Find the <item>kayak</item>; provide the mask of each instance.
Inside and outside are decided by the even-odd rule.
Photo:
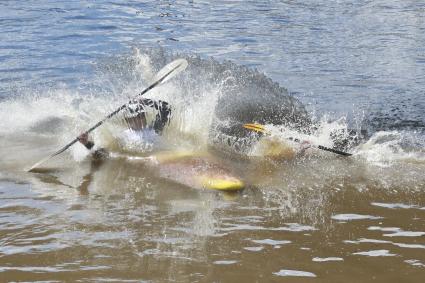
[[[167,151],[154,154],[148,157],[138,158],[144,160],[149,166],[153,167],[160,177],[192,188],[225,191],[229,192],[242,190],[244,187],[244,182],[229,169],[218,162],[208,153],[203,153],[187,151]],[[137,158],[129,158],[132,159],[139,159]]]

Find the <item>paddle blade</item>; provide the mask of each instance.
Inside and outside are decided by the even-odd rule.
[[[268,132],[263,125],[251,123],[246,123],[248,124],[244,124],[243,127],[247,129],[262,133],[264,134],[268,134]]]
[[[155,81],[159,81],[162,83],[167,81],[187,68],[188,64],[188,62],[184,59],[180,58],[173,61],[165,66],[158,72],[154,78]]]
[[[39,161],[33,165],[28,169],[25,171],[30,172],[35,172],[35,170],[33,169],[35,169],[40,165],[50,159],[53,156],[49,156]]]

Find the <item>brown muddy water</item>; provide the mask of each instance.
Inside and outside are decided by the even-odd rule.
[[[159,175],[160,168],[120,158],[112,158],[99,165],[93,165],[88,159],[78,163],[65,157],[59,158],[37,173],[27,173],[17,169],[25,165],[15,161],[16,168],[2,168],[2,180],[0,184],[0,282],[20,281],[128,282],[369,282],[423,282],[425,262],[425,204],[423,164],[405,163],[387,167],[370,165],[359,157],[344,158],[328,154],[320,154],[285,162],[220,160],[232,168],[246,181],[247,189],[232,195],[219,192],[190,188],[169,180]],[[31,150],[22,146],[21,153],[27,156]]]

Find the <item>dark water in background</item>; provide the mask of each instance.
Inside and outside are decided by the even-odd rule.
[[[375,281],[380,282],[422,282],[425,272],[425,215],[424,138],[425,118],[425,4],[418,1],[359,1],[355,3],[306,1],[260,2],[252,1],[115,1],[66,1],[0,1],[0,155],[0,281],[75,280],[99,282],[109,280],[201,282],[270,281],[291,280],[329,282]],[[285,162],[231,163],[251,187],[234,197],[186,188],[159,178],[142,165],[113,159],[91,175],[88,161],[84,160],[79,147],[50,164],[46,174],[27,174],[23,169],[66,143],[82,130],[146,85],[146,77],[169,61],[172,53],[184,53],[186,57],[199,56],[203,59],[198,67],[200,81],[185,76],[153,93],[173,100],[181,111],[189,100],[191,106],[179,115],[174,134],[183,134],[174,142],[197,148],[205,143],[213,106],[225,80],[213,81],[218,75],[212,65],[235,66],[238,78],[248,78],[251,72],[240,66],[258,69],[301,100],[323,128],[316,140],[327,144],[329,129],[348,126],[368,128],[371,137],[360,147],[353,149],[356,158],[347,160],[316,152],[317,157]],[[96,138],[107,145],[119,126],[111,122],[95,134]],[[260,90],[273,84],[264,77],[254,81]],[[82,185],[89,179],[88,192],[73,189]],[[182,94],[182,81],[194,91]],[[141,53],[134,53],[134,47],[140,47]],[[146,58],[144,48],[150,49]]]

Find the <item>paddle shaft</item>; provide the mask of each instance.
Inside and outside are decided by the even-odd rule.
[[[321,145],[312,145],[313,147],[326,151],[332,152],[340,155],[347,156],[352,156],[352,154],[338,150],[333,148],[329,148]],[[288,137],[287,139],[300,143],[301,143],[305,142],[297,138]]]
[[[345,156],[352,156],[352,154],[338,150],[333,148],[329,148],[321,145],[312,145],[310,142],[301,140],[297,138],[289,137],[285,137],[286,139],[300,143],[304,143],[306,142],[312,146],[312,147],[317,148],[321,150],[332,152],[336,154],[342,155]],[[264,127],[264,126],[256,124],[244,124],[243,127],[244,127],[251,130],[265,134],[271,135],[271,132],[267,131]]]

